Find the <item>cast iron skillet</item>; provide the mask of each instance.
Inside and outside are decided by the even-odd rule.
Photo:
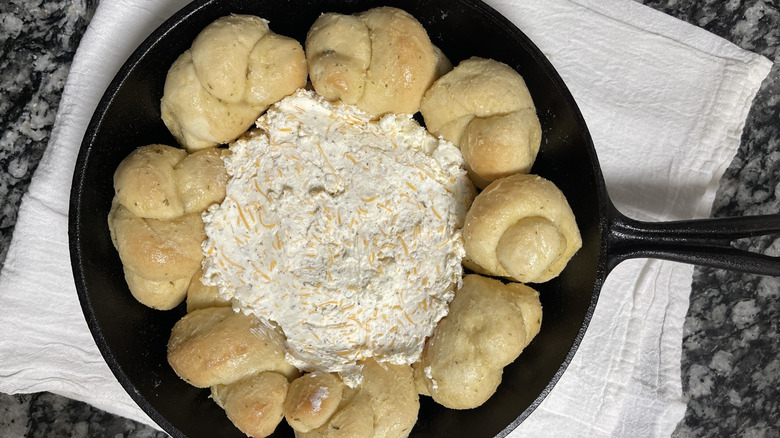
[[[471,56],[493,58],[513,66],[525,79],[535,100],[545,139],[533,171],[553,181],[565,193],[576,216],[583,238],[583,246],[559,278],[538,286],[545,313],[542,331],[516,362],[506,368],[499,390],[483,407],[464,411],[447,410],[422,396],[419,420],[411,436],[464,437],[506,435],[527,417],[553,387],[569,363],[587,327],[606,275],[619,262],[630,257],[654,257],[780,276],[778,259],[731,249],[727,243],[736,238],[780,231],[780,216],[654,224],[632,221],[618,212],[609,199],[590,136],[578,108],[560,77],[533,43],[507,19],[477,0],[381,0],[286,0],[199,0],[181,10],[153,33],[126,62],[105,93],[89,125],[78,158],[72,188],[69,229],[73,272],[86,320],[107,363],[125,389],[151,418],[173,436],[243,437],[209,397],[209,391],[194,388],[177,377],[166,361],[166,346],[172,326],[185,312],[183,306],[168,312],[155,311],[135,302],[126,287],[119,258],[111,243],[106,220],[113,194],[112,175],[118,164],[133,148],[150,143],[176,144],[161,121],[159,106],[166,71],[177,56],[186,49],[199,31],[216,18],[231,13],[255,14],[270,20],[273,31],[303,41],[308,28],[322,11],[350,13],[388,4],[407,10],[422,22],[430,36],[455,64]],[[283,423],[273,436],[292,436],[291,430]]]

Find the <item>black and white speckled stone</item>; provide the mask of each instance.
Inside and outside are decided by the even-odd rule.
[[[728,436],[780,438],[780,280],[697,267],[693,279],[690,310],[686,319],[682,366],[683,391],[689,403],[686,415],[675,433],[676,437]],[[97,4],[97,0],[7,0],[0,2],[0,118],[4,130],[0,142],[0,267],[7,251],[19,204],[48,140],[64,82],[77,44]],[[756,97],[747,122],[739,151],[724,176],[713,207],[713,216],[780,213],[780,14],[780,3],[776,0],[636,0],[651,7],[711,31],[748,50],[763,54],[777,63]],[[165,436],[148,427],[104,413],[85,404],[46,393],[27,395],[0,395],[0,437],[105,436],[150,437]],[[780,237],[774,236],[738,242],[739,247],[780,256]]]
[[[0,436],[7,438],[26,437],[30,438],[91,437],[161,438],[167,437],[167,435],[152,428],[127,419],[106,413],[89,405],[48,393],[41,393],[29,395],[10,395],[0,394]]]
[[[26,191],[38,162],[43,154],[53,125],[63,87],[68,74],[70,63],[86,26],[96,7],[97,1],[85,0],[77,1],[5,0],[0,3],[0,114],[3,132],[0,142],[0,268],[5,259],[21,198]]]

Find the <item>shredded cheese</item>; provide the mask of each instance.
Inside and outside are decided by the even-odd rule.
[[[286,340],[287,360],[301,370],[338,372],[350,387],[360,383],[359,361],[372,357],[381,362],[410,365],[419,358],[425,338],[431,335],[438,321],[447,314],[448,304],[462,276],[463,243],[460,231],[473,190],[464,170],[463,159],[458,149],[448,142],[433,137],[407,115],[388,115],[376,121],[353,106],[330,103],[309,91],[301,90],[270,108],[257,122],[260,132],[235,141],[224,163],[230,176],[225,201],[204,213],[207,240],[203,243],[205,283],[219,287],[221,296],[232,299],[235,307],[283,330]]]

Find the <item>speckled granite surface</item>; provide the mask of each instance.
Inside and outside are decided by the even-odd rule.
[[[37,164],[45,150],[72,59],[82,35],[98,1],[76,2],[67,1],[55,2],[12,0],[0,2],[0,109],[2,128],[0,146],[0,266],[5,258],[16,219],[16,215],[22,196],[26,190]]]
[[[682,365],[683,391],[688,400],[688,411],[674,435],[678,437],[701,436],[780,437],[780,279],[738,274],[698,267],[694,274],[691,304],[685,326]],[[48,140],[72,56],[97,4],[97,0],[56,1],[26,0],[0,1],[0,119],[3,131],[0,141],[0,267],[4,261],[13,230],[18,207]],[[723,178],[713,209],[713,216],[780,213],[780,3],[776,0],[637,0],[642,3],[713,32],[746,49],[765,55],[776,63],[754,102],[737,156]],[[122,436],[131,437],[166,436],[146,426],[110,415],[84,404],[46,393],[19,395],[0,394],[0,437]],[[739,242],[744,248],[780,256],[780,238],[776,236]]]

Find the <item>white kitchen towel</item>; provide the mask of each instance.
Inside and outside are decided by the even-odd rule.
[[[628,0],[488,0],[489,4],[517,24],[542,50],[558,70],[580,106],[593,137],[611,196],[622,211],[637,219],[662,220],[707,216],[720,177],[735,153],[750,103],[772,64],[766,59],[742,50],[709,33]],[[23,201],[0,283],[0,393],[49,391],[91,403],[101,409],[153,425],[116,381],[96,348],[82,315],[70,268],[67,233],[69,187],[79,147],[89,119],[106,87],[129,54],[151,31],[188,1],[184,0],[102,0],[75,56],[49,145]],[[512,435],[548,436],[551,432],[560,437],[629,436],[668,436],[684,414],[680,377],[682,331],[690,290],[692,267],[662,261],[634,260],[619,265],[607,279],[590,327],[570,367],[548,397]]]

